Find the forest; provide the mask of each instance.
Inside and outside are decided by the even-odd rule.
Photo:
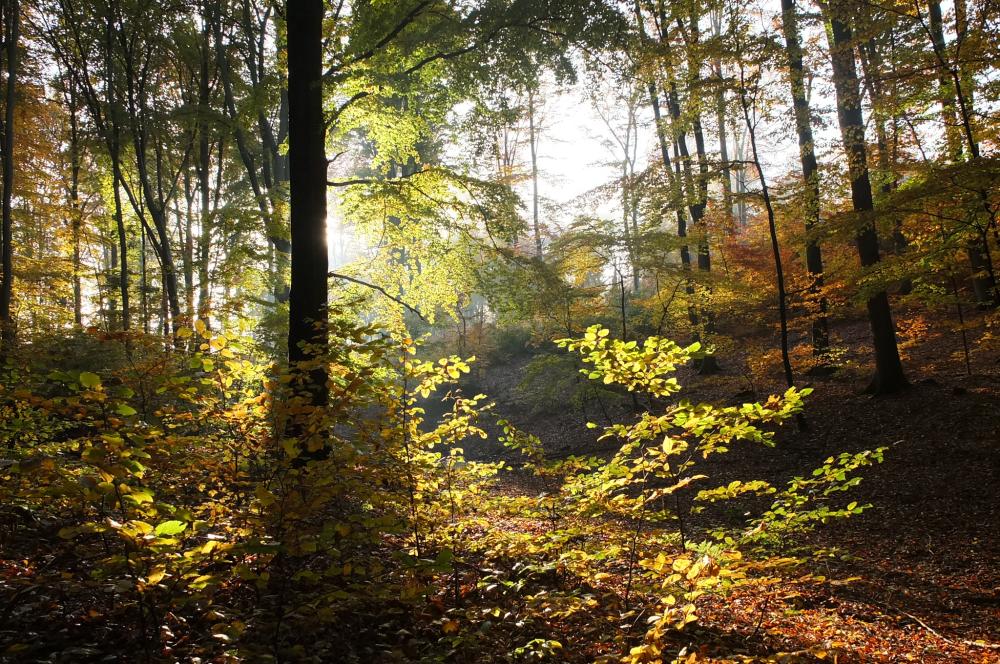
[[[0,662],[624,663],[1000,662],[1000,289],[994,255],[1000,244],[1000,3],[979,0],[0,0]]]

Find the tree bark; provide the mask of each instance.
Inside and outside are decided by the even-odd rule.
[[[80,160],[79,112],[77,92],[71,79],[64,82],[69,122],[69,138],[70,176],[68,191],[68,198],[72,244],[72,272],[74,325],[78,328],[82,328],[81,237],[82,231],[82,213],[79,197],[79,184],[81,167]]]
[[[200,49],[198,100],[198,151],[196,165],[200,198],[199,212],[200,216],[198,250],[198,298],[197,317],[210,330],[210,291],[208,261],[209,260],[212,219],[210,177],[211,158],[210,127],[209,116],[210,110],[210,19],[206,2],[202,4],[202,29]]]
[[[662,114],[656,84],[651,80],[647,85],[648,96],[653,113],[658,143],[665,175],[671,188],[671,204],[675,210],[678,238],[685,238],[687,225],[684,211],[683,198],[679,177],[673,170],[670,155],[670,145],[668,141],[666,127]],[[697,341],[700,336],[698,332],[699,322],[698,314],[694,304],[695,289],[690,279],[684,278],[684,287],[688,300],[688,317]],[[689,249],[686,243],[681,245],[679,252],[683,271],[688,273],[692,270]],[[646,35],[644,20],[639,1],[635,0],[634,9],[641,38],[645,41]]]
[[[829,338],[827,318],[828,302],[821,293],[823,282],[823,262],[821,249],[814,235],[820,221],[820,197],[818,168],[811,125],[811,113],[805,90],[805,73],[796,10],[795,0],[782,0],[782,16],[787,58],[789,65],[789,76],[804,188],[805,202],[806,260],[809,277],[808,293],[820,310],[813,318],[811,333],[814,357],[821,358],[829,351]],[[752,144],[755,139],[751,136]]]
[[[15,330],[11,311],[13,287],[12,205],[14,178],[15,118],[18,64],[18,47],[20,32],[20,10],[18,0],[6,0],[3,7],[5,51],[5,109],[2,131],[2,222],[0,226],[0,295],[0,343],[5,354],[14,339]]]
[[[288,357],[293,368],[320,363],[328,351],[328,261],[326,227],[326,197],[327,167],[325,149],[326,138],[322,84],[322,57],[324,0],[286,0],[289,116],[290,221],[291,225],[291,286],[289,298]],[[314,406],[324,406],[328,399],[325,370],[318,366],[309,366],[308,371],[301,374],[304,391]]]
[[[535,121],[535,91],[528,89],[528,98],[529,140],[531,160],[532,194],[533,229],[536,257],[543,258],[543,250],[540,230],[539,207],[538,173],[537,152],[537,129]]]
[[[954,163],[963,159],[962,134],[964,129],[970,155],[976,160],[979,156],[978,144],[974,137],[968,103],[969,99],[963,89],[961,74],[956,72],[956,67],[950,64],[945,51],[946,47],[943,29],[942,11],[938,0],[928,0],[928,27],[934,52],[940,69],[939,82],[939,98],[941,106],[942,120],[945,125],[946,143],[949,157]],[[972,285],[977,304],[982,308],[995,307],[1000,301],[986,232],[978,232],[965,243],[972,273]],[[961,124],[956,116],[955,101],[957,94],[958,108],[961,115]],[[981,194],[988,214],[990,205],[985,194]]]
[[[855,239],[862,268],[868,268],[880,263],[878,240],[874,223],[874,204],[867,162],[865,131],[860,98],[860,92],[852,41],[852,32],[848,23],[849,9],[844,0],[835,0],[829,3],[829,36],[838,118],[849,170],[853,209],[858,218]],[[868,297],[867,306],[874,346],[876,371],[868,390],[878,394],[894,393],[908,386],[899,356],[894,325],[887,293],[884,288]]]

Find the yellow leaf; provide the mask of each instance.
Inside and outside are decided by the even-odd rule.
[[[460,623],[456,620],[448,619],[442,622],[442,630],[444,634],[453,634],[458,632],[460,627]]]
[[[147,584],[151,586],[158,584],[163,579],[166,574],[166,569],[164,565],[156,565],[150,572],[147,579]]]

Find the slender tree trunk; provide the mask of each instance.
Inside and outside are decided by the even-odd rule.
[[[656,93],[656,86],[650,83],[648,90],[657,130],[657,136],[665,175],[668,179],[672,192],[672,202],[675,211],[678,237],[682,238],[686,236],[686,220],[680,194],[678,178],[673,173],[666,134],[661,116],[660,103]],[[695,294],[695,290],[690,278],[684,278],[684,289],[688,299],[688,317],[697,339],[699,323],[697,311],[693,304]],[[686,273],[691,271],[689,250],[686,244],[681,246],[680,253],[682,268]]]
[[[533,228],[536,257],[543,258],[543,250],[540,230],[538,176],[537,145],[537,129],[535,121],[535,92],[529,88],[528,97],[529,141],[531,160]]]
[[[328,352],[328,263],[326,225],[327,168],[325,150],[326,130],[323,110],[322,59],[324,0],[286,0],[289,113],[289,144],[291,243],[291,286],[289,300],[288,354],[290,364],[296,366],[309,362],[318,363]],[[309,372],[303,376],[304,390],[314,407],[325,405],[328,399],[325,369],[309,366]]]
[[[897,148],[896,129],[899,117],[893,113],[891,120],[893,131],[892,146],[886,126],[885,109],[887,103],[881,79],[883,74],[882,57],[875,39],[870,37],[867,42],[859,45],[858,51],[864,76],[865,87],[869,96],[876,117],[875,122],[879,188],[883,195],[888,195],[898,187],[898,178],[896,160]],[[893,225],[891,251],[897,256],[903,256],[908,246],[908,241],[902,231],[902,219],[898,216]],[[904,295],[912,292],[912,282],[908,279],[903,279],[899,285],[899,292]],[[890,27],[888,37],[892,41],[895,36]]]
[[[79,122],[77,93],[72,80],[65,82],[70,124],[69,144],[70,164],[70,180],[68,193],[72,239],[73,300],[74,324],[77,328],[82,328],[82,279],[81,252],[82,212],[79,199],[80,161]]]
[[[951,65],[947,56],[943,27],[942,11],[938,0],[928,0],[928,25],[933,49],[939,63],[939,95],[949,157],[954,163],[963,159],[962,136],[964,132],[972,158],[976,160],[979,156],[978,144],[974,137],[968,103],[969,98],[964,92],[960,73],[956,73],[956,67]],[[972,284],[977,304],[984,309],[996,306],[1000,301],[986,232],[978,232],[967,240],[966,247],[972,273]],[[981,192],[984,206],[990,216],[990,204],[986,195]],[[958,99],[958,107],[961,117],[961,122],[956,118],[955,104],[956,94]],[[976,226],[974,219],[970,224]]]
[[[647,85],[650,104],[653,112],[657,138],[665,175],[671,188],[671,204],[676,214],[677,234],[680,239],[686,237],[686,223],[680,179],[673,170],[666,127],[662,114],[656,84],[651,80]],[[688,300],[688,316],[697,341],[700,336],[698,332],[699,322],[697,311],[694,305],[695,290],[692,281],[688,278],[684,278],[684,287]],[[644,19],[639,1],[635,0],[634,9],[641,38],[645,41],[646,35]],[[685,243],[679,250],[682,268],[686,273],[691,271],[690,252]]]
[[[282,89],[279,110],[279,133],[275,138],[269,121],[262,113],[258,114],[258,123],[265,149],[264,161],[270,168],[262,168],[260,174],[237,109],[229,60],[224,47],[221,13],[217,11],[212,14],[212,23],[215,40],[217,70],[222,87],[225,110],[233,126],[233,133],[240,158],[262,217],[266,237],[275,249],[276,257],[275,263],[277,280],[273,286],[276,300],[285,302],[289,296],[289,286],[284,281],[284,272],[290,261],[291,242],[278,232],[281,219],[280,206],[283,185],[290,179],[290,156],[280,154],[280,146],[288,132],[289,120],[288,90]],[[255,61],[252,56],[247,63],[254,83],[259,77]],[[246,30],[250,24],[249,19],[245,18],[244,25]]]
[[[199,104],[197,171],[200,197],[199,214],[200,212],[198,255],[199,294],[197,315],[206,327],[210,329],[210,290],[208,280],[208,264],[212,218],[210,176],[211,159],[209,122],[210,104],[210,20],[207,9],[207,2],[202,5],[202,27],[200,60],[198,104]]]
[[[3,8],[6,71],[5,98],[5,110],[2,131],[2,221],[0,225],[0,294],[0,338],[1,352],[6,353],[14,338],[15,332],[11,309],[13,288],[12,205],[14,178],[15,117],[18,64],[18,51],[20,31],[20,10],[18,0],[5,0]]]
[[[717,51],[712,62],[712,69],[715,80],[715,106],[721,166],[720,178],[722,186],[724,212],[727,223],[727,232],[732,232],[734,228],[733,202],[726,123],[726,87],[723,70],[721,51]],[[718,40],[722,40],[722,31],[724,16],[724,8],[721,4],[712,8],[711,15],[711,20],[714,36]]]
[[[182,269],[184,284],[185,303],[184,326],[189,326],[193,324],[195,309],[195,303],[194,266],[195,262],[194,245],[194,202],[195,194],[189,172],[185,172],[184,177],[185,197],[185,210],[183,215],[178,207],[176,211],[178,229],[182,242]]]
[[[667,80],[667,95],[668,107],[674,129],[675,147],[679,149],[678,167],[683,163],[684,181],[686,186],[688,207],[692,226],[697,232],[697,263],[699,272],[709,272],[711,268],[711,258],[708,236],[703,220],[707,202],[707,159],[700,117],[700,113],[696,113],[691,121],[698,161],[698,178],[693,177],[691,156],[688,148],[685,129],[682,123],[680,102],[677,87],[673,54],[667,30],[667,18],[662,5],[660,11],[660,44],[664,49]],[[697,59],[690,54],[691,46],[697,43],[697,26],[693,25],[691,34],[686,36],[689,53],[689,92],[697,86],[700,79]],[[719,369],[718,360],[711,354],[696,363],[701,374],[716,373]],[[711,311],[702,311],[701,318],[706,334],[714,332],[714,321]],[[682,262],[687,251],[685,246],[682,250]],[[692,21],[696,24],[697,20],[692,9]],[[677,25],[684,31],[678,16]]]
[[[721,165],[721,179],[723,199],[723,206],[728,226],[728,232],[732,232],[734,224],[732,185],[726,126],[726,110],[725,89],[722,81],[721,60],[716,61],[718,80],[716,92],[716,118],[718,126],[718,135]]]
[[[938,81],[938,92],[942,121],[944,128],[947,154],[952,161],[961,161],[962,155],[961,132],[955,110],[955,91],[945,66],[941,66]],[[928,0],[928,20],[933,49],[943,57],[946,44],[943,31],[943,24],[942,11],[938,0]]]
[[[848,23],[849,9],[845,0],[833,0],[829,5],[829,35],[839,124],[848,164],[854,212],[858,216],[855,239],[862,267],[868,268],[880,263],[878,240],[874,222],[874,204],[867,163],[867,156],[859,84],[854,56],[851,30]],[[897,392],[908,385],[899,356],[894,325],[887,292],[883,289],[868,297],[867,306],[873,336],[876,370],[869,390],[878,394]]]
[[[120,164],[117,154],[112,157],[113,167],[113,184],[114,216],[121,260],[119,276],[119,288],[122,304],[122,331],[128,331],[130,326],[129,279],[127,253],[127,231],[124,221],[121,194],[119,187],[121,177]],[[114,143],[117,145],[117,138]]]
[[[821,249],[814,235],[820,221],[820,197],[818,169],[811,123],[811,113],[805,90],[805,74],[796,11],[795,0],[782,0],[783,29],[786,45],[786,54],[789,65],[789,76],[804,188],[804,202],[806,241],[806,261],[809,278],[808,292],[812,301],[818,306],[818,313],[813,316],[811,335],[814,357],[821,358],[829,351],[829,338],[827,318],[828,303],[822,292],[824,270]],[[751,136],[752,143],[756,137]]]
[[[698,231],[698,266],[700,271],[711,272],[711,258],[707,227],[704,222],[704,217],[707,206],[708,184],[708,162],[706,145],[700,111],[692,100],[700,90],[702,83],[700,70],[701,62],[698,51],[700,44],[699,12],[700,2],[691,5],[686,31],[681,18],[677,16],[677,25],[686,42],[687,58],[687,74],[688,112],[695,108],[691,118],[691,128],[694,139],[698,173],[694,180],[693,197],[691,208],[692,223]],[[684,163],[690,169],[690,157]]]
[[[756,141],[755,127],[750,115],[750,103],[747,97],[746,81],[744,79],[744,67],[741,61],[739,67],[741,80],[740,99],[745,124],[750,142],[752,159],[761,185],[761,193],[766,209],[775,270],[775,279],[778,297],[780,340],[780,349],[784,374],[788,388],[794,385],[794,377],[789,355],[788,338],[787,294],[779,242],[776,229],[775,215],[766,179],[764,175]]]
[[[147,257],[146,234],[145,229],[140,229],[140,293],[142,324],[143,332],[148,335],[150,332],[150,318],[148,298],[149,290],[148,279],[146,265]],[[116,188],[116,208],[118,217],[120,218],[121,208],[121,200]]]
[[[113,331],[117,330],[118,320],[118,301],[112,291],[108,298],[109,307],[107,319],[108,323],[108,330]],[[111,245],[108,249],[108,255],[109,275],[114,274],[118,269],[118,251],[116,245]]]

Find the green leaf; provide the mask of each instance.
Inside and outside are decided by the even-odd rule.
[[[84,388],[92,389],[101,386],[101,380],[99,376],[91,372],[84,371],[79,376],[79,382]]]
[[[116,409],[116,412],[120,415],[125,416],[129,416],[136,415],[137,411],[132,407],[126,404],[119,404]]]
[[[151,490],[147,488],[133,488],[130,493],[125,496],[125,498],[136,504],[150,503],[153,502],[153,495]]]
[[[187,524],[181,521],[172,520],[163,522],[157,525],[154,532],[156,536],[169,536],[176,535],[182,532],[187,528]]]

